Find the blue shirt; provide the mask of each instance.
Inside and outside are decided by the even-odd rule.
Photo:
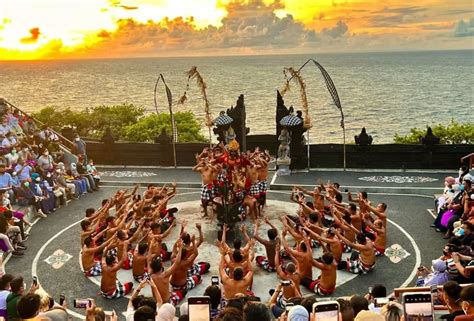
[[[27,179],[30,178],[31,174],[31,168],[30,166],[25,164],[25,166],[20,174],[18,174],[18,178],[21,180]],[[19,164],[17,164],[14,169],[16,173],[17,172],[18,173],[23,166]]]
[[[12,178],[10,174],[5,172],[2,176],[0,173],[0,188],[6,188],[11,187],[13,183]]]

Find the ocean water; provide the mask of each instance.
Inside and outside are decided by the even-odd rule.
[[[158,74],[163,73],[176,102],[183,93],[186,83],[186,71],[195,64],[207,84],[212,116],[216,117],[220,111],[234,105],[239,95],[244,93],[248,125],[251,134],[274,134],[275,128],[276,90],[284,86],[283,67],[300,67],[309,58],[313,58],[325,67],[336,85],[344,111],[348,142],[365,126],[369,134],[373,135],[375,143],[391,143],[395,133],[406,134],[411,127],[423,127],[428,124],[447,123],[451,120],[474,123],[474,51],[462,51],[332,54],[178,58],[159,58],[12,62],[0,62],[0,96],[29,112],[48,106],[78,109],[104,104],[132,103],[143,106],[150,112],[154,112],[153,93]],[[306,82],[310,113],[314,124],[310,132],[311,143],[342,143],[339,111],[334,107],[321,75],[313,65],[308,65],[301,73]],[[198,89],[193,81],[188,94],[188,100],[184,105],[174,106],[175,111],[190,110],[203,120],[203,103]],[[297,111],[301,106],[299,88],[294,84],[284,98],[287,106],[293,105]],[[167,102],[161,85],[158,97],[159,111],[167,111]]]

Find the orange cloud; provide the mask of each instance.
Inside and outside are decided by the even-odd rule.
[[[25,17],[20,5],[15,15],[0,13],[0,21],[4,22],[0,27],[0,59],[39,59],[48,58],[117,57],[191,55],[208,55],[294,53],[325,51],[389,50],[438,48],[442,49],[471,48],[472,24],[470,20],[470,0],[460,0],[453,2],[446,0],[418,0],[415,6],[408,0],[268,0],[155,0],[135,0],[129,4],[112,0],[82,0],[80,6],[76,0],[41,0],[47,8],[37,14]],[[19,32],[32,24],[39,27],[31,29],[28,38]],[[16,0],[2,0],[10,3],[10,7],[18,6]],[[21,0],[36,5],[38,0]]]
[[[29,30],[30,35],[29,37],[25,37],[21,39],[20,40],[21,43],[26,44],[33,44],[37,42],[41,33],[39,28],[37,27]]]

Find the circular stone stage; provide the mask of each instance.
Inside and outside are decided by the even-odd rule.
[[[34,227],[28,243],[29,249],[25,258],[13,259],[6,265],[7,272],[14,273],[14,269],[24,271],[30,259],[32,275],[37,275],[46,292],[56,299],[63,293],[69,301],[72,315],[77,318],[82,317],[86,311],[71,308],[73,298],[94,298],[99,306],[107,310],[115,309],[119,313],[125,311],[128,299],[108,300],[101,297],[98,291],[101,277],[86,278],[81,271],[79,238],[80,232],[79,224],[87,207],[97,207],[101,200],[111,195],[118,188],[104,187],[98,192],[82,198],[80,203],[76,201],[44,220],[40,220]],[[378,283],[385,284],[388,289],[413,284],[416,268],[422,263],[429,264],[430,260],[438,255],[437,251],[442,248],[442,239],[428,227],[432,219],[426,209],[432,205],[431,200],[424,197],[400,195],[373,195],[369,198],[374,202],[386,202],[388,206],[389,223],[388,228],[388,246],[387,255],[377,259],[377,266],[370,274],[358,276],[344,271],[338,271],[337,289],[334,297],[366,292],[368,287]],[[201,222],[205,240],[199,249],[198,261],[205,261],[211,264],[210,272],[203,276],[202,283],[188,293],[188,296],[201,295],[211,282],[211,275],[218,275],[219,253],[215,243],[218,231],[217,220],[211,223],[209,219],[203,219],[199,201],[200,191],[196,189],[181,189],[169,206],[178,208],[177,219],[188,221],[188,233],[198,235],[195,224]],[[271,222],[280,229],[282,225],[278,218],[282,215],[295,213],[298,204],[288,202],[289,192],[270,191],[264,213],[269,217]],[[254,275],[253,291],[265,302],[270,298],[268,290],[275,287],[279,281],[275,273],[269,273],[262,270],[254,264]],[[122,270],[117,274],[121,282],[134,282],[131,271]],[[165,241],[170,249],[179,234],[179,224]],[[254,223],[248,218],[244,223],[249,236],[253,235]],[[269,227],[262,222],[259,231],[260,237],[267,238],[266,234]],[[255,249],[256,255],[266,255],[264,248],[258,242]],[[313,249],[313,257],[319,257],[322,249]],[[313,268],[314,277],[319,276],[319,270]],[[142,292],[146,294],[151,293],[146,287]],[[302,288],[303,294],[311,294],[306,289]],[[26,271],[22,274],[28,279]]]

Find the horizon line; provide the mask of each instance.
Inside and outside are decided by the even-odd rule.
[[[179,55],[145,56],[108,57],[88,57],[56,58],[28,59],[0,59],[0,63],[17,62],[39,62],[62,61],[95,60],[114,60],[137,59],[157,59],[190,58],[215,58],[238,57],[251,57],[274,56],[285,56],[320,55],[336,55],[359,54],[376,54],[399,53],[430,52],[442,52],[465,51],[474,51],[474,48],[463,48],[459,49],[411,49],[367,51],[362,50],[358,51],[329,51],[325,52],[289,53],[269,53],[235,54],[226,55],[226,54]]]

